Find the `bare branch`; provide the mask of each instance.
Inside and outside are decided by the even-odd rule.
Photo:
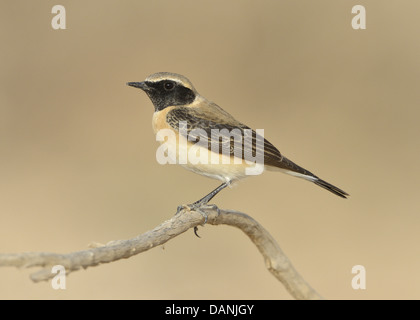
[[[202,215],[194,211],[189,212],[184,210],[171,219],[164,222],[152,230],[128,240],[113,241],[105,245],[81,251],[65,254],[42,253],[0,254],[0,266],[11,266],[22,268],[42,267],[40,271],[32,274],[31,278],[34,282],[47,281],[56,275],[50,272],[53,265],[63,265],[67,274],[77,270],[115,261],[121,259],[125,259],[163,244],[186,231],[203,223],[204,219]],[[297,272],[272,236],[256,221],[246,214],[231,210],[220,210],[220,214],[215,210],[205,210],[208,214],[208,224],[217,225],[223,224],[236,227],[243,231],[257,247],[264,258],[266,267],[278,280],[282,282],[290,294],[296,299],[323,299],[320,295],[306,283],[306,282]]]

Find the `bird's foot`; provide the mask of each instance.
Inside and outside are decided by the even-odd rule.
[[[182,211],[184,210],[189,211],[195,211],[199,213],[204,217],[204,221],[203,225],[205,225],[206,224],[208,219],[208,214],[204,210],[209,209],[216,210],[219,216],[220,210],[217,206],[213,204],[209,204],[201,202],[196,202],[191,204],[183,205],[178,206],[176,214],[178,214]]]
[[[184,210],[189,211],[195,211],[199,213],[204,217],[204,221],[203,226],[207,223],[208,218],[208,214],[204,210],[209,209],[216,210],[218,215],[220,215],[220,210],[217,206],[213,204],[209,204],[199,201],[196,202],[192,204],[178,206],[176,214],[178,214],[182,211]],[[194,233],[197,237],[201,238],[200,237],[197,232],[198,232],[198,228],[196,225],[194,228]]]

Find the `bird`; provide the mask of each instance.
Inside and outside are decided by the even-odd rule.
[[[314,174],[288,159],[271,143],[255,130],[237,120],[229,113],[213,102],[200,95],[188,78],[179,74],[167,72],[159,72],[151,75],[141,82],[128,82],[127,85],[144,91],[150,99],[154,106],[154,112],[152,120],[153,130],[157,136],[163,129],[177,137],[170,142],[166,141],[167,147],[180,151],[174,153],[174,162],[193,172],[222,181],[221,185],[202,198],[190,204],[179,206],[177,213],[182,209],[195,210],[201,213],[207,222],[207,216],[202,209],[207,207],[209,202],[223,189],[235,182],[249,176],[248,172],[259,164],[263,171],[279,171],[311,182],[342,198],[346,198],[350,195],[341,189],[323,180]],[[220,162],[206,161],[199,162],[190,160],[180,161],[181,144],[188,154],[204,154],[204,160],[215,159]],[[252,163],[246,160],[253,155],[261,161]],[[246,139],[251,142],[245,146]],[[214,132],[218,133],[215,138]]]

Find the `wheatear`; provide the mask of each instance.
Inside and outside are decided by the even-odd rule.
[[[231,115],[216,104],[201,96],[186,77],[175,73],[161,72],[150,75],[144,82],[132,82],[126,83],[130,86],[142,89],[151,100],[155,108],[155,112],[153,116],[153,128],[156,134],[163,129],[170,130],[176,137],[173,147],[180,152],[181,145],[185,145],[187,154],[193,147],[197,148],[194,142],[201,141],[196,151],[208,154],[204,159],[218,159],[217,163],[210,161],[199,162],[187,160],[183,163],[179,161],[179,152],[175,152],[177,162],[187,169],[199,174],[223,181],[220,186],[201,199],[187,206],[190,209],[199,209],[204,206],[219,192],[233,182],[247,176],[247,170],[253,165],[248,162],[250,154],[258,157],[263,165],[263,169],[279,171],[310,181],[340,197],[347,198],[348,193],[318,177],[285,157],[267,140],[250,128],[237,120]],[[252,144],[245,145],[245,139],[251,137]],[[227,143],[228,147],[227,152],[223,151],[222,143]],[[218,133],[215,138],[214,132]],[[193,139],[190,137],[193,132]]]

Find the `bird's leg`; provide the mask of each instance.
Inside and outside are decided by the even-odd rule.
[[[222,190],[227,187],[230,183],[230,181],[229,181],[222,184],[211,192],[199,200],[191,204],[178,206],[177,213],[178,213],[185,208],[199,212],[205,219],[204,224],[207,222],[207,214],[203,211],[204,207],[215,209],[219,212],[220,212],[216,205],[207,205],[209,201],[213,198]]]
[[[230,183],[231,182],[225,182],[211,192],[207,195],[201,199],[193,203],[193,204],[191,205],[200,207],[206,205],[212,199],[222,190],[227,187]]]

